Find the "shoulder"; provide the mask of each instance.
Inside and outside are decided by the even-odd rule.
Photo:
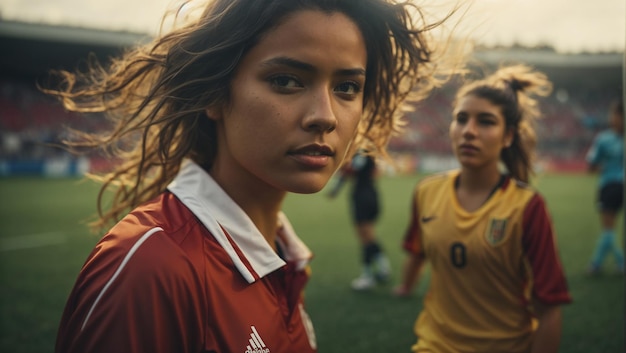
[[[203,228],[188,210],[169,193],[164,194],[149,202],[136,208],[111,229],[100,241],[90,256],[90,261],[115,267],[120,271],[124,271],[125,276],[134,278],[141,281],[151,278],[158,274],[172,273],[172,269],[192,269],[192,258],[198,258],[192,254],[202,249]]]
[[[130,212],[120,223],[129,226],[136,226],[140,228],[145,227],[161,227],[169,233],[174,232],[188,223],[195,218],[193,214],[175,195],[167,190],[155,198],[139,206]]]
[[[540,196],[538,190],[532,185],[526,182],[524,182],[509,176],[502,188],[509,189],[514,193],[518,195],[523,195],[527,197],[533,197],[536,195]]]
[[[611,141],[617,138],[618,136],[614,131],[610,130],[606,130],[601,132],[597,135],[595,139],[595,143],[600,144],[606,143]]]
[[[542,194],[533,187],[527,185],[526,187],[520,188],[518,192],[520,196],[518,199],[523,211],[523,224],[528,226],[532,224],[535,225],[543,223],[548,224],[550,223],[546,201]]]
[[[544,204],[544,199],[535,187],[525,182],[520,181],[509,176],[502,186],[502,191],[497,197],[501,200],[501,204],[506,205],[507,208],[513,209],[517,209],[525,212],[529,207],[533,207]]]
[[[110,230],[106,237],[114,238],[118,243],[133,243],[137,241],[152,229],[160,229],[165,238],[157,237],[162,241],[167,241],[179,246],[185,241],[187,241],[190,234],[202,233],[197,228],[201,228],[201,224],[191,211],[173,194],[166,191],[155,198],[137,207],[127,215]]]
[[[418,183],[414,191],[414,199],[422,203],[430,203],[435,201],[439,202],[440,201],[445,203],[446,196],[453,187],[454,181],[458,174],[458,170],[449,171],[441,172],[427,176]]]

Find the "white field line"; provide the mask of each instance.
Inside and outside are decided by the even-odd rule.
[[[13,237],[5,238],[0,238],[0,252],[27,249],[60,244],[67,241],[67,236],[61,232],[47,232],[45,233],[33,234]]]

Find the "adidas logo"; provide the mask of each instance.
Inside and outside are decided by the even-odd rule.
[[[266,347],[265,343],[264,343],[255,327],[256,326],[251,326],[252,333],[250,335],[249,344],[246,348],[245,353],[270,353],[270,349]]]

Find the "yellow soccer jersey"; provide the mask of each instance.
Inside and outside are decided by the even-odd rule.
[[[455,192],[455,182],[460,172],[452,171],[430,177],[418,184],[415,192],[411,224],[405,238],[404,247],[409,252],[422,255],[431,263],[431,280],[428,294],[424,300],[424,309],[416,321],[415,328],[418,341],[413,347],[414,352],[508,352],[529,352],[533,332],[536,326],[530,303],[532,296],[546,304],[567,303],[571,301],[557,251],[552,225],[542,197],[532,188],[507,176],[487,201],[475,212],[467,212],[458,203]]]

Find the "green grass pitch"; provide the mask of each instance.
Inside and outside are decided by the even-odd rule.
[[[52,352],[58,323],[67,295],[84,260],[97,240],[97,236],[89,234],[82,221],[95,212],[96,184],[70,179],[23,179],[9,178],[0,181],[0,351],[16,353]],[[401,300],[390,296],[391,283],[368,293],[351,292],[348,284],[359,272],[359,248],[348,217],[347,188],[334,200],[327,199],[323,192],[315,195],[291,195],[287,198],[285,210],[299,234],[314,252],[313,275],[307,288],[306,297],[309,313],[315,325],[320,353],[408,352],[414,340],[412,325],[421,308],[421,301],[428,285],[428,273],[424,277],[415,296]],[[608,353],[624,352],[624,278],[610,274],[597,278],[588,278],[583,275],[600,227],[593,204],[596,177],[584,175],[540,175],[534,183],[544,195],[554,221],[562,258],[574,303],[565,307],[561,352]],[[378,234],[391,258],[396,282],[404,255],[399,246],[408,220],[411,192],[418,176],[381,177],[380,186],[383,199],[383,213],[378,226]]]

